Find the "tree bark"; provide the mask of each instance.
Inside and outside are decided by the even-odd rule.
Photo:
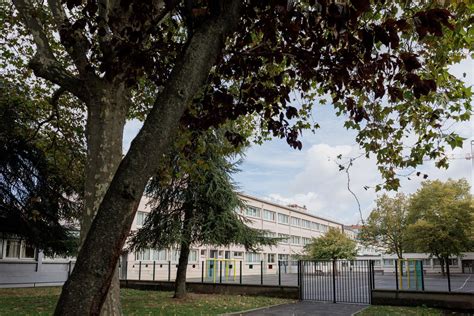
[[[151,174],[158,168],[162,155],[166,153],[168,147],[176,134],[179,120],[188,104],[203,85],[222,48],[227,34],[235,28],[239,19],[240,0],[223,2],[224,9],[221,15],[202,24],[193,35],[185,51],[173,70],[167,83],[157,99],[141,130],[132,143],[129,151],[120,164],[99,208],[77,258],[76,267],[64,286],[55,311],[55,315],[99,315],[110,286],[122,248],[128,235],[132,222],[145,187]]]
[[[104,90],[98,95],[91,98],[88,103],[88,113],[86,133],[87,141],[87,162],[85,166],[84,209],[81,219],[81,227],[80,234],[81,246],[84,241],[101,202],[122,158],[122,153],[123,131],[125,123],[126,113],[126,102],[122,93],[119,89],[112,87],[104,87]],[[120,292],[120,287],[118,273],[118,269],[116,269],[108,294],[100,315],[121,315]],[[96,100],[102,100],[100,103]]]
[[[193,211],[186,209],[184,216],[184,220],[182,236],[180,247],[180,254],[177,272],[175,283],[175,291],[174,298],[184,298],[186,295],[186,279],[187,269],[190,251],[192,227],[191,220],[192,222]]]

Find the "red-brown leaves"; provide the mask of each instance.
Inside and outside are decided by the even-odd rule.
[[[410,72],[413,70],[415,70],[421,67],[421,63],[418,60],[416,55],[412,53],[406,52],[400,54],[400,58],[401,58],[404,64],[405,69],[409,72]]]
[[[439,8],[435,8],[429,10],[416,13],[414,17],[415,25],[418,35],[422,38],[429,34],[432,34],[436,36],[443,36],[442,25],[451,29],[453,28],[449,20],[452,16],[448,10]]]

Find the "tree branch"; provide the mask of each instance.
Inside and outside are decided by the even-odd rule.
[[[48,0],[48,3],[58,30],[60,35],[61,42],[71,57],[77,69],[82,76],[84,76],[88,73],[91,73],[90,68],[91,70],[90,64],[87,58],[87,52],[89,44],[82,31],[78,29],[73,29],[71,24],[62,5],[60,0]]]
[[[29,0],[12,0],[15,6],[19,12],[25,24],[33,38],[37,48],[36,53],[30,62],[29,65],[37,76],[44,78],[62,87],[82,99],[81,81],[63,67],[56,58],[53,53],[41,22],[34,12],[34,4]]]

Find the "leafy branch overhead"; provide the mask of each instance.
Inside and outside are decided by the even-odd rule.
[[[461,1],[442,6],[432,2],[372,2],[364,0],[341,3],[326,1],[250,1],[243,3],[237,29],[226,41],[206,80],[205,87],[194,98],[194,106],[188,108],[180,121],[189,129],[205,129],[248,114],[259,116],[260,136],[270,135],[285,138],[292,147],[302,149],[299,136],[303,130],[317,128],[311,116],[313,105],[331,100],[337,112],[347,118],[346,127],[358,130],[357,140],[367,153],[375,153],[387,188],[397,188],[396,168],[416,167],[426,157],[437,160],[438,167],[446,167],[445,143],[454,148],[462,145],[462,139],[454,133],[446,135],[442,129],[445,120],[464,121],[470,119],[472,91],[447,72],[449,65],[458,61],[472,50],[472,5]],[[66,8],[56,1],[50,1],[49,8],[24,0],[16,0],[16,6],[32,32],[38,50],[30,63],[36,74],[62,86],[82,100],[90,97],[77,81],[94,82],[105,88],[109,85],[122,85],[125,94],[132,94],[133,105],[128,110],[130,115],[143,118],[155,102],[154,97],[167,84],[173,69],[177,67],[183,51],[201,26],[218,16],[225,8],[217,1],[122,2],[106,5],[101,2],[66,1]],[[63,47],[71,57],[66,67],[60,67],[64,53],[56,48]],[[13,11],[6,24],[17,25],[17,12]],[[25,44],[8,36],[4,41],[20,46]],[[405,135],[418,135],[417,140],[407,144]],[[57,28],[53,31],[41,26],[52,22]],[[243,140],[235,134],[228,134],[235,143]]]

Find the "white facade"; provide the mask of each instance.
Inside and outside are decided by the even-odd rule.
[[[303,246],[311,242],[311,238],[321,236],[331,227],[342,230],[344,226],[340,223],[312,215],[305,209],[294,205],[290,207],[280,205],[244,194],[239,195],[247,206],[239,212],[248,220],[251,227],[268,231],[268,236],[286,238],[274,246],[262,246],[260,251],[256,253],[248,252],[241,245],[234,245],[223,248],[214,247],[209,245],[193,245],[190,255],[187,274],[191,278],[200,278],[203,270],[203,263],[206,273],[209,269],[209,264],[213,264],[211,259],[228,259],[227,264],[232,267],[228,272],[233,275],[233,269],[240,269],[240,261],[242,261],[242,275],[261,274],[262,268],[265,274],[277,273],[278,261],[284,262],[286,272],[296,272],[296,257],[303,253]],[[156,250],[151,249],[144,252],[127,254],[122,260],[127,260],[126,274],[128,279],[137,279],[140,274],[140,279],[152,279],[153,269],[155,272],[155,279],[163,279],[163,274],[168,275],[168,269],[171,269],[170,274],[174,279],[179,253],[176,249]],[[146,216],[150,211],[144,198],[140,205],[132,227],[132,231],[138,229],[143,223]],[[121,273],[124,277],[125,270]]]

